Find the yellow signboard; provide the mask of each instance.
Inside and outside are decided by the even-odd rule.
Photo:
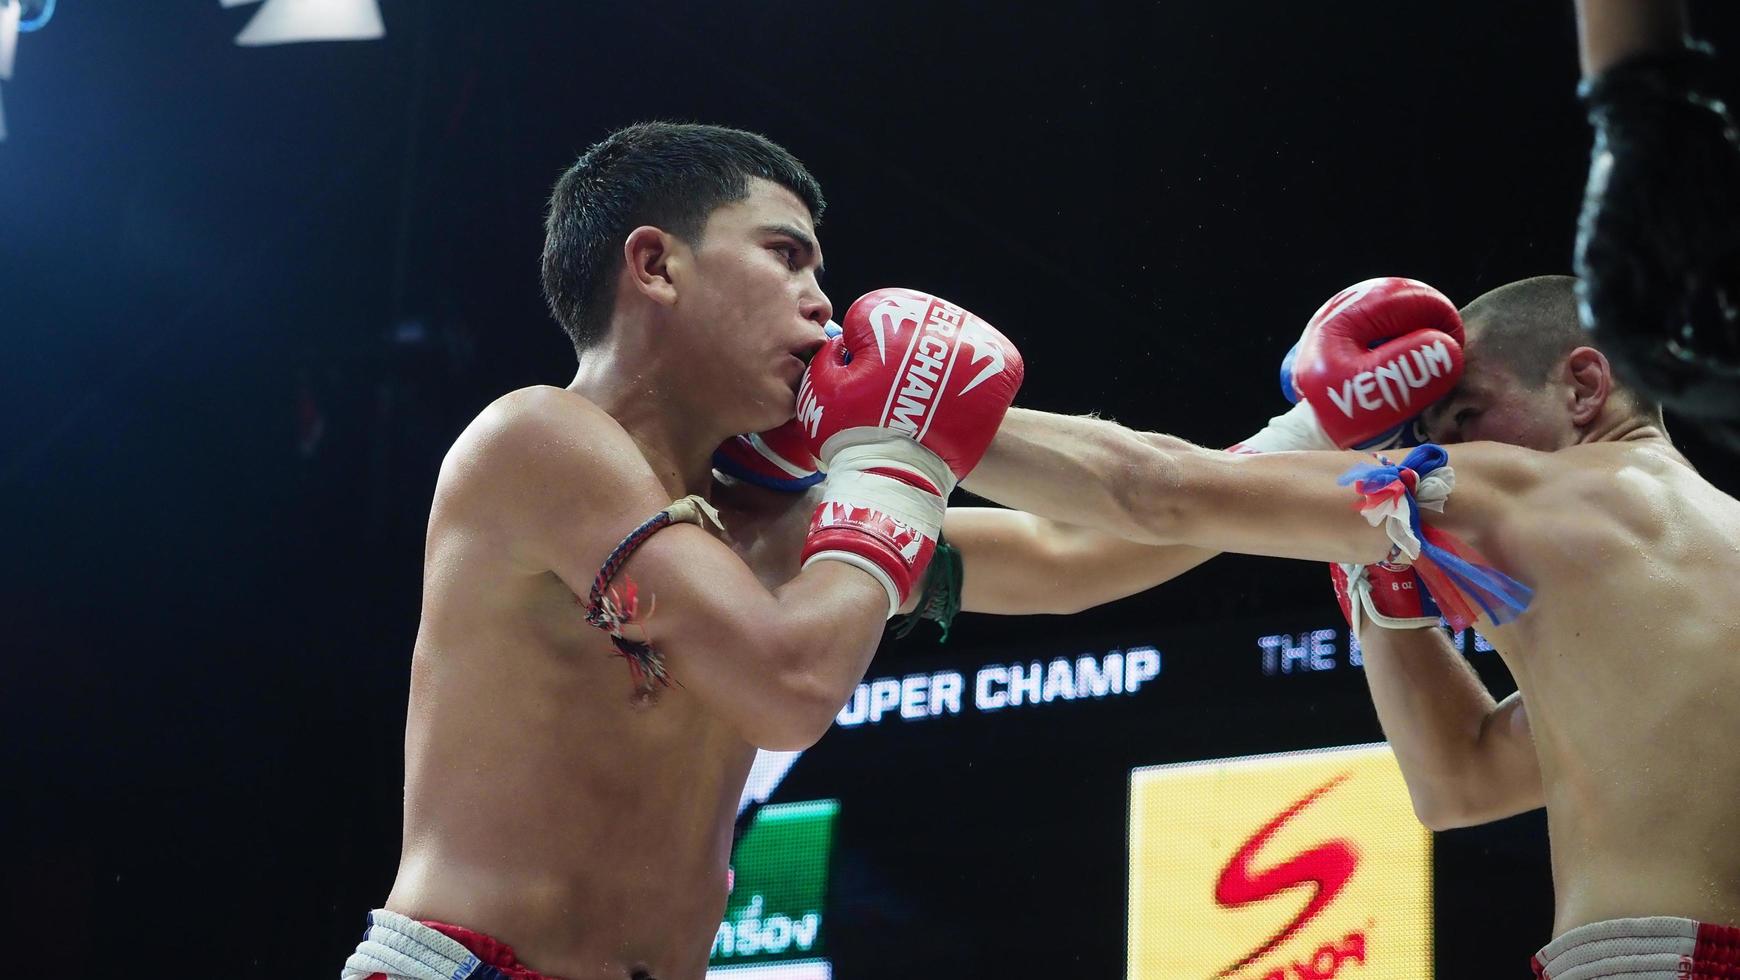
[[[1373,745],[1142,768],[1131,771],[1128,977],[1135,980],[1418,980],[1431,977],[1431,834],[1418,822],[1389,746]]]

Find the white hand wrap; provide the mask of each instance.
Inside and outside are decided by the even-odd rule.
[[[1263,429],[1227,450],[1235,453],[1254,454],[1289,451],[1331,451],[1338,449],[1318,424],[1314,412],[1307,402],[1300,401],[1287,412],[1272,418]]]
[[[911,563],[923,549],[925,540],[933,545],[940,535],[948,496],[956,482],[950,469],[942,459],[906,437],[884,433],[882,438],[850,445],[833,453],[827,467],[828,475],[818,513],[835,504],[850,510],[870,509],[898,523],[924,539],[912,538],[910,553],[903,549],[903,557]],[[840,561],[864,570],[882,584],[889,597],[890,617],[897,613],[904,600],[903,590],[882,566],[868,556],[836,547],[810,554],[803,562],[804,568],[819,560]],[[938,488],[936,494],[887,474],[871,470],[893,470]]]

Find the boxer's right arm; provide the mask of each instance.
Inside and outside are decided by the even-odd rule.
[[[1469,663],[1440,628],[1390,629],[1366,620],[1360,633],[1364,670],[1382,728],[1396,756],[1420,822],[1435,831],[1485,823],[1545,806],[1540,770],[1524,703],[1518,693],[1496,703]]]
[[[820,737],[865,671],[882,636],[887,610],[885,589],[869,574],[839,562],[817,563],[770,592],[728,546],[697,526],[679,523],[649,536],[614,582],[632,578],[639,592],[644,633],[678,683],[757,747],[777,750],[805,748]],[[672,502],[634,444],[608,415],[573,399],[547,392],[531,410],[511,413],[482,438],[487,495],[496,512],[477,522],[481,533],[502,534],[510,554],[528,575],[554,574],[582,600],[607,555],[628,533]],[[580,608],[574,609],[574,629],[589,630]]]
[[[1003,615],[1070,614],[1145,591],[1187,572],[1214,557],[1215,551],[1178,546],[1154,546],[1022,512],[980,507],[952,507],[944,522],[944,538],[960,552],[963,565],[961,611]]]
[[[1348,452],[1287,452],[1250,456],[1203,448],[1173,436],[1135,431],[1107,420],[1011,409],[988,454],[965,482],[968,490],[1003,505],[1143,543],[1159,545],[1188,545],[1217,551],[1360,564],[1383,560],[1391,547],[1383,529],[1371,526],[1354,508],[1355,496],[1337,481],[1351,467],[1371,460],[1367,454]]]
[[[1171,436],[1135,432],[1102,419],[1010,412],[988,454],[968,480],[967,489],[1007,506],[1153,544],[1180,544],[1252,554],[1366,564],[1388,556],[1388,536],[1354,511],[1354,491],[1339,484],[1342,476],[1371,457],[1357,453],[1279,452],[1255,455],[1211,451]],[[1460,375],[1462,326],[1453,303],[1431,287],[1413,280],[1387,277],[1360,282],[1336,294],[1311,317],[1290,370],[1296,392],[1308,406],[1319,444],[1360,445],[1398,428],[1452,389]],[[1252,444],[1253,449],[1285,448],[1305,443],[1288,436],[1276,446]]]

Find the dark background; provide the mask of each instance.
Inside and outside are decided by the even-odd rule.
[[[822,230],[836,307],[881,284],[924,287],[962,303],[1018,339],[1030,366],[1021,401],[1230,444],[1278,409],[1274,367],[1311,311],[1346,283],[1389,273],[1427,279],[1459,302],[1521,276],[1566,272],[1589,137],[1573,97],[1576,68],[1570,4],[1460,3],[952,3],[464,4],[387,0],[385,41],[245,50],[230,44],[254,8],[66,0],[47,29],[24,37],[5,98],[11,141],[0,145],[0,503],[6,516],[0,586],[9,856],[3,878],[14,953],[70,976],[332,976],[395,868],[406,669],[417,616],[422,528],[441,452],[476,411],[505,389],[570,379],[574,360],[536,285],[543,197],[564,166],[613,127],[650,117],[723,122],[768,133],[807,161],[833,202]],[[1084,706],[835,734],[801,761],[781,796],[826,794],[830,767],[889,790],[881,829],[847,800],[832,939],[840,976],[921,975],[937,962],[965,975],[1114,976],[1123,968],[1123,774],[1129,765],[1372,740],[1379,734],[1357,675],[1262,679],[1250,636],[1335,623],[1318,568],[1227,558],[1155,592],[1071,620],[962,621],[949,648],[894,643],[872,673],[1105,648],[1167,630],[1197,638],[1169,650],[1166,695],[1096,713]],[[1526,819],[1440,836],[1441,976],[1517,976],[1551,924],[1542,822]],[[1684,425],[1673,428],[1689,455],[1729,491],[1740,472]],[[1740,45],[1740,11],[1699,7],[1703,34]],[[894,857],[902,850],[950,855],[934,865]]]

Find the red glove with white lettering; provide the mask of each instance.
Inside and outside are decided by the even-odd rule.
[[[1312,316],[1301,338],[1283,360],[1280,380],[1284,396],[1296,406],[1228,451],[1243,453],[1346,449],[1384,449],[1418,445],[1417,412],[1452,389],[1461,375],[1463,327],[1452,303],[1427,285],[1399,277],[1365,281],[1339,293]],[[1309,389],[1316,397],[1300,398]]]
[[[843,335],[828,340],[812,360],[798,395],[797,421],[806,435],[808,448],[828,474],[824,496],[813,517],[803,556],[804,564],[819,560],[845,561],[873,574],[888,591],[892,616],[919,580],[935,548],[949,494],[985,453],[1021,382],[1025,370],[1018,350],[994,328],[956,305],[924,293],[903,289],[880,289],[859,298],[843,317]]]
[[[1394,277],[1364,281],[1336,295],[1311,318],[1293,362],[1294,383],[1327,435],[1341,447],[1356,447],[1411,421],[1423,408],[1448,394],[1461,378],[1464,329],[1455,305],[1434,288],[1416,281]],[[1357,637],[1362,618],[1391,629],[1429,628],[1440,623],[1439,608],[1412,568],[1379,563],[1371,565],[1331,565],[1331,576],[1339,605]],[[1383,438],[1384,445],[1413,443],[1404,431],[1399,438]]]
[[[1435,289],[1417,281],[1393,277],[1365,281],[1340,292],[1313,315],[1299,343],[1282,363],[1282,391],[1298,404],[1229,451],[1247,453],[1345,448],[1386,449],[1417,444],[1413,420],[1426,406],[1448,394],[1462,375],[1463,326],[1454,305]],[[1330,565],[1337,601],[1357,636],[1362,618],[1387,628],[1417,628],[1438,625],[1440,610],[1411,568],[1384,565]]]
[[[1396,276],[1363,281],[1333,296],[1308,322],[1291,367],[1297,392],[1310,405],[1322,430],[1335,445],[1345,448],[1361,445],[1412,420],[1424,408],[1452,391],[1462,372],[1463,325],[1456,308],[1446,296],[1424,283]]]

